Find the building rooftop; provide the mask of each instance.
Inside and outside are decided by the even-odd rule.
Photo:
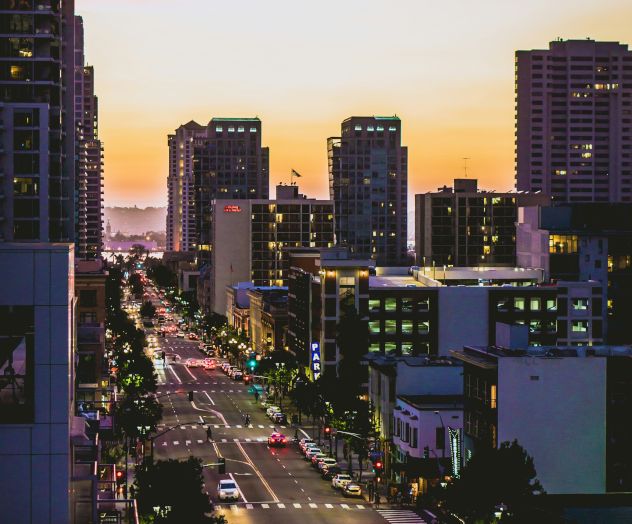
[[[497,365],[498,360],[502,358],[532,358],[549,359],[572,358],[613,357],[632,357],[632,346],[621,346],[603,345],[601,346],[576,346],[570,347],[546,346],[532,346],[522,349],[512,349],[495,346],[466,346],[462,349],[449,351],[453,357],[467,363],[493,370]]]
[[[463,409],[463,395],[398,395],[397,398],[405,402],[411,406],[421,411],[430,410],[453,409]]]
[[[370,288],[409,288],[428,287],[409,275],[403,275],[399,276],[369,276],[369,284]]]
[[[215,117],[211,119],[211,122],[238,122],[242,121],[261,122],[261,120],[257,117],[252,118],[250,117],[237,118],[237,117],[233,118],[229,117]]]

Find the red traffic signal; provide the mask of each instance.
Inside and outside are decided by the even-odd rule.
[[[381,461],[377,461],[375,464],[375,467],[379,469],[383,468],[382,467],[382,463]]]
[[[331,427],[327,426],[324,429],[325,436],[326,435],[331,435]]]

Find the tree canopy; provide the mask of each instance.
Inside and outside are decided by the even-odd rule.
[[[517,516],[526,511],[532,505],[534,496],[542,491],[542,487],[536,477],[536,471],[532,457],[515,440],[511,442],[503,442],[499,448],[485,448],[477,451],[467,465],[463,468],[460,478],[454,480],[449,484],[446,494],[448,506],[460,514],[473,520],[488,518],[493,512],[495,507],[501,503],[507,506],[509,511]]]

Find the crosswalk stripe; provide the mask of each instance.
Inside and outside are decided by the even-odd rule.
[[[185,445],[187,445],[187,446],[191,444],[191,440],[185,440]]]
[[[232,511],[236,511],[235,512],[239,510],[239,507],[236,505],[231,505],[230,507]]]
[[[332,509],[333,507],[333,505],[331,504],[325,504],[325,507],[329,509]]]
[[[261,506],[263,509],[267,509],[269,508],[269,504],[263,503],[262,502]]]
[[[220,426],[216,424],[214,426],[215,429],[218,429]]]
[[[203,442],[203,440],[199,439],[197,441],[198,444],[202,444]]]
[[[251,439],[250,438],[246,438],[246,442],[251,442]]]
[[[376,511],[389,522],[393,524],[401,524],[405,523],[414,524],[426,524],[426,521],[413,511],[409,510],[399,510],[377,509]]]
[[[264,428],[264,425],[259,424],[258,427],[262,429]]]
[[[301,504],[299,503],[295,503],[293,504],[294,508],[298,508],[299,509],[301,508]]]
[[[179,445],[179,441],[173,441],[174,446],[175,445]]]
[[[278,503],[277,506],[279,509],[283,509],[285,508],[285,504],[281,503]]]
[[[243,428],[242,427],[242,425],[236,425],[235,427],[239,429]]]
[[[254,508],[253,504],[246,504],[246,508],[248,509],[252,509]]]
[[[233,441],[235,442],[239,442],[239,439],[238,438],[234,438]]]
[[[222,440],[221,438],[221,442],[223,442],[223,443],[227,442],[227,439],[223,438]]]
[[[163,442],[162,445],[163,446],[167,446],[167,442]]]
[[[359,509],[365,509],[365,506],[360,504],[356,504],[356,507]]]
[[[341,504],[341,507],[344,509],[350,509],[348,505],[346,504]]]
[[[317,508],[317,504],[313,503],[311,503],[310,502],[309,507],[313,509]]]

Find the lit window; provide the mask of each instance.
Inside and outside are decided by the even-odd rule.
[[[557,309],[557,304],[556,299],[547,299],[546,301],[546,305],[547,311],[556,311]]]
[[[362,126],[360,125],[355,125],[355,131],[362,131]]]
[[[394,126],[389,126],[389,132],[393,132],[397,131],[397,128]]]
[[[374,130],[374,126],[367,126],[367,131],[369,132],[373,132]]]
[[[221,126],[217,126],[215,130],[217,133],[221,133],[223,132],[223,128]]]
[[[243,133],[245,130],[246,129],[242,126],[239,126],[237,129],[237,131]]]
[[[530,310],[533,311],[539,311],[541,308],[541,299],[536,297],[534,297],[530,299]]]
[[[553,254],[567,254],[576,253],[578,249],[578,237],[575,235],[549,235],[549,252]]]
[[[413,346],[412,342],[403,342],[401,346],[401,354],[405,356],[409,356],[412,355],[413,350]]]
[[[255,133],[257,132],[257,128],[255,127],[251,127],[250,129],[250,133]]]
[[[385,310],[390,312],[395,311],[396,311],[397,307],[397,300],[394,298],[386,298],[385,303]]]
[[[383,126],[379,126],[379,124],[376,128],[378,132],[380,132],[384,131],[384,127]]]
[[[392,355],[397,353],[397,343],[393,342],[385,342],[385,354],[390,355]]]
[[[588,330],[588,322],[586,321],[573,321],[572,324],[572,332],[577,333],[586,333]]]
[[[412,320],[402,320],[401,328],[403,334],[412,334],[413,330],[413,324]]]
[[[370,333],[375,334],[379,334],[380,332],[380,322],[379,320],[377,321],[369,321],[369,327]]]
[[[385,333],[388,334],[394,334],[396,333],[397,325],[397,321],[393,319],[389,319],[391,320],[385,320]]]
[[[588,309],[588,299],[586,298],[574,298],[572,301],[573,310],[578,311],[584,311]]]
[[[369,352],[373,353],[374,352],[380,352],[381,348],[379,343],[371,343],[369,346]]]
[[[379,312],[380,308],[380,299],[369,299],[369,311],[372,312]]]
[[[518,311],[524,311],[525,309],[525,299],[521,297],[516,297],[514,300],[514,309]]]
[[[429,321],[418,321],[417,328],[417,333],[420,334],[424,335],[429,333]]]
[[[228,130],[228,132],[234,132],[235,130],[235,128],[233,127],[229,127]]]

